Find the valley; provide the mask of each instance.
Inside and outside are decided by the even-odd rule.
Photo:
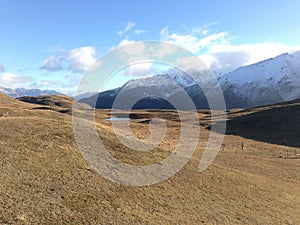
[[[213,163],[202,173],[198,169],[210,132],[209,128],[211,121],[210,114],[205,110],[198,110],[200,124],[195,124],[200,130],[201,135],[195,152],[186,166],[170,179],[154,185],[141,187],[126,187],[106,179],[95,172],[87,163],[77,147],[72,131],[72,121],[71,112],[72,98],[61,96],[47,96],[20,101],[1,94],[0,121],[1,130],[0,143],[0,175],[1,179],[0,194],[0,224],[7,224],[125,224],[288,224],[299,224],[300,186],[300,162],[298,158],[300,151],[298,137],[292,134],[299,134],[299,121],[295,120],[295,126],[289,130],[276,130],[276,135],[291,135],[291,139],[286,139],[286,143],[277,144],[272,135],[272,124],[277,129],[275,122],[267,122],[270,131],[268,133],[258,120],[250,120],[252,132],[252,136],[245,136],[241,125],[249,118],[271,113],[275,109],[284,111],[280,114],[280,121],[290,120],[290,106],[299,111],[299,101],[291,102],[244,110],[236,109],[228,111],[229,128],[224,140],[224,146]],[[97,128],[99,136],[112,155],[121,161],[134,165],[146,165],[158,162],[167,157],[177,144],[180,131],[180,122],[176,111],[146,110],[130,111],[130,124],[132,132],[139,138],[145,138],[149,133],[149,121],[153,117],[160,117],[166,120],[168,130],[163,142],[154,151],[140,152],[129,150],[118,142],[111,125],[105,118],[113,117],[123,117],[120,113],[105,109],[97,109],[95,115]],[[263,134],[264,139],[258,138]]]
[[[0,51],[0,225],[211,225],[300,225],[300,23],[300,1],[169,1],[136,1],[100,0],[76,1],[46,0],[40,1],[0,0],[0,26],[1,30]]]

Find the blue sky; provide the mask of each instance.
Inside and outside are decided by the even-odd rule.
[[[220,73],[224,73],[241,66],[256,62],[286,52],[291,52],[300,49],[300,1],[295,0],[279,1],[273,0],[235,1],[231,0],[225,1],[167,1],[119,1],[113,0],[107,1],[95,0],[75,1],[59,0],[0,0],[0,27],[1,31],[0,40],[0,86],[50,89],[54,89],[70,94],[75,90],[78,82],[87,68],[106,52],[119,45],[144,40],[161,40],[170,42],[183,46],[197,55],[213,70]],[[138,73],[130,75],[121,75],[109,87],[117,86],[129,79],[138,77]]]

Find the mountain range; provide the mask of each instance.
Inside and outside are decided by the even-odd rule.
[[[219,85],[222,89],[227,108],[247,108],[287,101],[289,101],[300,98],[300,51],[292,54],[287,53],[250,65],[241,67],[231,72],[216,77]],[[209,108],[204,92],[197,84],[201,82],[203,88],[212,89],[214,85],[211,80],[207,79],[206,71],[189,71],[197,81],[187,74],[181,71],[173,69],[164,74],[160,74],[150,77],[131,80],[120,87],[99,93],[85,93],[75,97],[78,101],[86,103],[96,108],[112,108],[117,96],[120,104],[116,107],[122,109],[129,109],[128,102],[135,101],[138,96],[140,100],[131,107],[134,109],[173,109],[176,107],[169,103],[174,101],[182,103],[177,109],[190,109],[183,97],[183,92],[189,95],[197,109],[205,109]],[[0,93],[16,98],[24,96],[57,95],[60,93],[53,90],[27,89],[21,88],[6,88],[0,86]]]
[[[1,87],[0,85],[0,94],[5,94],[10,96],[16,98],[24,96],[32,96],[49,95],[56,95],[60,94],[59,92],[52,90],[47,90],[33,89],[17,88],[13,88]]]
[[[227,108],[246,108],[292,100],[300,98],[300,51],[292,54],[286,53],[257,63],[242,67],[223,75],[217,76],[217,80],[223,92]],[[203,91],[189,75],[178,70],[175,70],[169,73],[157,75],[150,77],[131,80],[121,87],[111,90],[102,92],[87,98],[83,98],[79,101],[86,103],[96,108],[111,108],[116,98],[122,91],[122,95],[119,96],[120,103],[117,108],[124,109],[129,109],[127,102],[135,100],[137,95],[141,99],[133,105],[132,109],[173,109],[172,100],[179,100],[182,96],[182,89],[188,94],[195,104],[196,108],[200,109],[210,108]],[[197,81],[202,83],[202,87],[207,88],[214,88],[212,82],[206,79],[205,71],[199,72],[193,71],[193,77],[196,77]],[[189,109],[189,106],[183,104],[180,109]]]

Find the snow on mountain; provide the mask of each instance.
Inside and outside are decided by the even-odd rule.
[[[251,107],[266,104],[270,104],[283,101],[287,101],[300,98],[300,51],[293,54],[286,53],[254,64],[238,68],[234,71],[218,77],[219,84],[222,88],[227,105],[229,108],[236,107]],[[167,98],[179,92],[179,87],[189,90],[188,94],[194,95],[189,87],[193,86],[197,83],[188,75],[178,70],[174,70],[170,72],[171,73],[133,80],[126,83],[123,88],[127,90],[133,90],[139,88],[143,88],[145,95],[151,96],[151,93],[156,93],[160,96]],[[210,82],[206,79],[210,76],[203,71],[202,72],[192,71],[194,76],[203,86],[210,87]]]
[[[284,54],[250,65],[238,68],[232,72],[216,77],[223,92],[226,103],[227,108],[234,108],[239,107],[243,108],[276,103],[279,102],[292,100],[300,98],[300,51],[293,54]],[[95,99],[101,100],[96,107],[102,108],[109,107],[113,104],[114,100],[119,93],[123,90],[124,102],[137,96],[144,98],[156,96],[166,99],[176,99],[180,98],[180,92],[184,89],[186,93],[190,95],[198,108],[206,107],[204,92],[196,84],[193,78],[179,70],[172,70],[165,74],[157,75],[150,77],[142,78],[129,81],[121,87],[113,90],[107,91],[83,100],[85,103],[95,102]],[[213,91],[215,83],[211,80],[208,71],[191,71],[194,78],[196,79],[197,83],[201,82],[203,88]]]
[[[224,93],[230,93],[230,95],[235,95],[247,102],[251,106],[274,103],[282,101],[287,101],[300,98],[300,54],[299,52],[292,54],[283,54],[273,58],[265,60],[261,62],[239,68],[234,71],[219,77],[218,79]]]
[[[55,95],[60,94],[60,93],[53,90],[47,90],[33,89],[15,88],[11,88],[1,87],[0,85],[0,93],[8,95],[15,98],[25,96],[32,96],[49,95]]]
[[[173,82],[174,81],[167,76],[169,75],[154,75],[156,76],[143,78],[128,81],[122,88],[122,91],[136,90],[141,88],[144,90],[139,92],[140,93],[145,97],[154,96],[154,95],[159,96],[165,97],[166,98],[174,94],[179,91],[180,86],[178,86]]]
[[[130,80],[122,87],[125,88],[145,87],[150,86],[163,86],[170,85],[170,82],[177,86],[177,85],[184,88],[185,87],[191,86],[196,84],[196,82],[203,82],[210,78],[212,74],[207,70],[206,72],[205,70],[201,71],[189,70],[185,72],[175,68],[173,69],[168,70],[165,74],[160,74],[149,77]]]
[[[168,98],[173,95],[179,92],[182,92],[182,89],[190,88],[190,87],[195,85],[200,82],[203,84],[207,82],[211,75],[209,71],[198,71],[190,70],[186,73],[178,69],[171,69],[164,74],[160,74],[149,77],[130,80],[122,86],[122,90],[130,90],[144,88],[144,97],[151,96],[155,96],[153,95],[159,96],[164,98]]]

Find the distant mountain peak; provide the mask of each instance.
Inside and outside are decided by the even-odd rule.
[[[1,87],[0,85],[0,93],[5,94],[14,98],[16,98],[26,96],[32,96],[49,95],[56,95],[60,94],[59,92],[52,90],[46,90],[34,89],[16,88],[11,88]]]

